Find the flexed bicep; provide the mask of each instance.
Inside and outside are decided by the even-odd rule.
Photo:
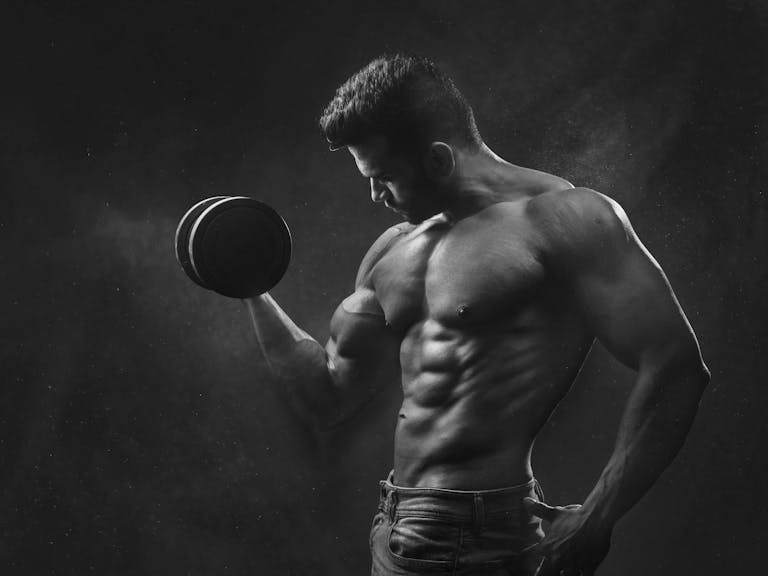
[[[330,337],[325,347],[328,371],[332,385],[334,402],[342,421],[347,419],[369,401],[382,387],[397,381],[400,376],[400,365],[399,361],[400,339],[387,325],[384,312],[377,299],[372,278],[373,269],[378,261],[403,232],[402,226],[394,226],[383,233],[370,248],[361,262],[355,282],[355,291],[344,299],[333,314],[330,325]]]
[[[385,318],[372,290],[365,288],[360,288],[344,300],[335,311],[331,321],[331,334],[326,347],[328,367],[335,391],[340,414],[347,418],[375,395],[383,386],[395,382],[399,376],[399,340],[386,325]]]

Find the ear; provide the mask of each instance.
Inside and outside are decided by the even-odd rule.
[[[456,165],[456,161],[453,149],[450,145],[443,142],[436,141],[431,143],[424,157],[424,167],[427,174],[432,180],[439,181],[449,178],[453,173]]]

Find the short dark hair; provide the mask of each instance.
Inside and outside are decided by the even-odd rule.
[[[319,122],[321,130],[333,149],[356,144],[373,135],[384,135],[397,150],[418,150],[436,140],[450,141],[476,150],[482,142],[477,129],[472,108],[450,78],[427,58],[396,54],[378,57],[352,76],[338,88],[334,97],[325,110]]]

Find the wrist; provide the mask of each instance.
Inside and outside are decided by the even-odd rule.
[[[615,517],[607,512],[606,508],[598,506],[593,503],[589,505],[585,502],[580,511],[582,515],[582,530],[594,539],[601,539],[610,535],[617,520]]]
[[[261,305],[271,301],[274,301],[267,291],[263,293],[254,295],[243,298],[242,300],[248,307]]]
[[[618,504],[617,495],[617,488],[618,484],[610,469],[606,469],[595,487],[583,503],[581,510],[585,516],[587,524],[596,532],[610,532],[621,515]]]

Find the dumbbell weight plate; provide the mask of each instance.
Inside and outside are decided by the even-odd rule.
[[[292,244],[290,232],[285,222],[274,209],[262,202],[246,197],[228,197],[216,201],[206,206],[194,222],[189,236],[188,251],[193,270],[202,281],[204,286],[225,296],[237,298],[244,298],[268,291],[278,283],[287,269],[291,256]]]

